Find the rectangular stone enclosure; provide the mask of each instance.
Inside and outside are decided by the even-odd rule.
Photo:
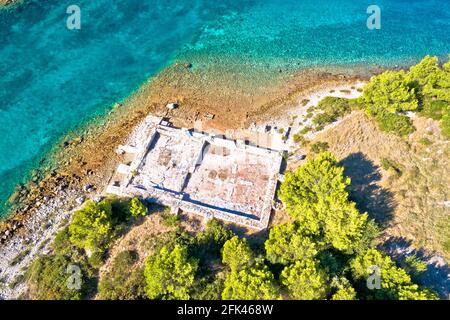
[[[161,124],[161,118],[149,116],[136,131],[129,144],[118,149],[128,161],[118,167],[107,188],[106,193],[129,197],[138,197],[171,207],[173,212],[183,211],[200,215],[206,218],[216,218],[259,230],[267,228],[272,210],[282,162],[282,151],[254,146],[238,140],[230,140],[222,137]]]

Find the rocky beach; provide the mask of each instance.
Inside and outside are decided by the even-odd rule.
[[[175,126],[193,127],[200,120],[204,129],[222,133],[230,129],[248,129],[251,124],[268,125],[267,117],[273,119],[274,114],[281,123],[290,121],[293,113],[303,110],[299,102],[309,97],[312,103],[317,102],[317,97],[333,90],[340,90],[358,84],[360,80],[354,75],[334,74],[317,71],[300,71],[281,80],[272,88],[249,86],[247,91],[237,92],[233,95],[225,92],[235,90],[236,83],[217,76],[220,72],[208,74],[209,78],[221,83],[222,87],[214,86],[214,90],[208,90],[203,81],[206,74],[202,72],[191,72],[188,62],[179,62],[168,68],[144,85],[134,94],[124,101],[118,102],[109,114],[64,137],[58,145],[48,156],[51,161],[52,170],[36,172],[27,185],[19,186],[10,200],[16,208],[10,214],[8,218],[1,222],[0,245],[1,254],[0,277],[3,286],[2,298],[18,298],[26,289],[21,281],[28,265],[36,255],[45,254],[56,233],[69,221],[72,213],[87,199],[99,199],[121,159],[115,151],[120,144],[124,144],[143,119],[150,114],[169,117]],[[175,102],[180,106],[175,110],[167,110],[166,106],[170,101]],[[202,116],[207,112],[214,112],[214,119],[206,119]],[[241,108],[242,103],[246,104],[248,108]]]

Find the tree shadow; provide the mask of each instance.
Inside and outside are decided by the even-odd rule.
[[[426,263],[427,267],[425,271],[415,276],[413,274],[413,280],[417,283],[435,291],[442,299],[449,299],[450,295],[450,268],[445,259],[437,255],[428,253],[422,249],[417,249],[413,247],[410,240],[402,237],[390,237],[379,246],[379,249],[385,252],[394,260],[402,264],[408,256],[415,256],[420,261]]]
[[[349,196],[350,200],[355,202],[357,207],[360,212],[368,212],[369,217],[373,219],[383,228],[388,226],[392,219],[395,206],[392,193],[377,184],[382,177],[377,166],[361,152],[349,155],[339,163],[344,167],[344,174],[351,178],[351,184],[348,188]]]

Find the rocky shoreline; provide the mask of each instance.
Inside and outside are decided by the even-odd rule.
[[[32,176],[31,181],[25,186],[19,186],[10,200],[18,204],[7,220],[0,221],[0,299],[11,299],[18,298],[27,290],[22,280],[24,272],[36,255],[48,252],[49,246],[57,232],[67,222],[73,212],[87,197],[94,199],[100,196],[120,160],[115,151],[118,145],[124,143],[133,131],[148,114],[171,117],[175,125],[193,126],[194,120],[192,114],[209,110],[210,103],[222,106],[222,113],[216,110],[214,120],[206,121],[206,127],[220,130],[224,126],[233,128],[240,127],[248,127],[248,123],[258,120],[258,108],[264,113],[275,110],[279,107],[292,102],[297,97],[316,88],[322,90],[327,83],[332,86],[356,80],[355,76],[333,75],[321,72],[309,73],[291,78],[292,84],[288,95],[284,89],[281,96],[257,97],[257,103],[248,107],[253,110],[251,115],[241,108],[239,104],[230,103],[229,98],[225,95],[225,100],[221,100],[217,95],[205,92],[203,100],[197,101],[198,91],[194,89],[195,95],[190,97],[190,91],[178,85],[178,91],[174,91],[170,83],[176,80],[192,80],[191,74],[186,74],[185,64],[177,64],[164,71],[154,79],[145,84],[125,102],[116,104],[109,114],[100,119],[94,119],[84,128],[64,138],[50,155],[56,162],[53,170],[43,173],[44,177],[40,180],[38,172]],[[171,101],[179,103],[181,107],[168,114],[166,104]],[[238,123],[234,119],[242,119]],[[240,97],[233,97],[238,101]]]
[[[0,0],[0,9],[2,9],[2,7],[10,7],[14,5],[16,5],[22,2],[24,0]]]

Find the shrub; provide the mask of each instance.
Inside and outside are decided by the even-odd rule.
[[[392,173],[394,176],[399,177],[403,174],[401,169],[399,165],[393,161],[385,158],[381,160],[381,164],[383,169]]]
[[[194,288],[192,289],[191,298],[194,300],[221,300],[221,295],[224,290],[225,286],[225,282],[222,273],[218,273],[220,274],[215,274],[211,277],[204,277],[196,281]]]
[[[419,143],[423,145],[428,146],[432,144],[432,141],[425,137],[426,138],[421,138],[419,141]]]
[[[445,138],[450,138],[450,110],[449,110],[443,115],[440,126],[442,134]]]
[[[145,298],[145,292],[144,288],[145,284],[145,280],[142,268],[136,268],[135,265],[138,259],[138,254],[134,251],[127,250],[121,252],[115,257],[110,271],[101,278],[99,285],[99,292],[98,294],[100,299],[109,300],[136,300]]]
[[[425,99],[423,107],[420,113],[422,116],[434,119],[435,120],[441,120],[447,109],[448,111],[449,107],[449,103],[445,101],[437,100],[433,100]]]
[[[344,116],[352,111],[352,106],[349,99],[333,97],[326,97],[320,101],[315,109],[320,111],[312,121],[315,125],[320,126],[326,125],[335,121],[339,118]]]
[[[76,283],[70,288],[69,284],[70,280],[69,278],[72,274],[68,272],[68,267],[72,264],[76,265],[71,259],[61,255],[52,255],[38,258],[31,264],[26,276],[29,285],[32,298],[38,300],[78,300],[82,299],[86,290],[85,286],[86,282],[84,275],[80,273],[79,283],[81,286],[80,290],[77,289]]]
[[[416,254],[412,254],[407,256],[400,262],[400,266],[409,274],[410,274],[412,278],[416,278],[416,279],[427,270],[427,263],[418,258]]]
[[[148,211],[148,208],[136,197],[132,199],[129,204],[129,212],[132,217],[136,219],[147,215]]]
[[[307,126],[305,127],[298,133],[302,134],[306,134],[314,129],[311,128],[313,127]]]
[[[307,139],[302,135],[298,133],[293,135],[293,140],[295,143],[305,145],[309,143],[309,140]]]
[[[374,116],[379,126],[382,131],[388,132],[396,134],[400,136],[404,136],[410,134],[415,131],[414,127],[411,120],[406,116],[388,112],[384,111],[381,111]]]
[[[198,257],[202,260],[207,257],[207,258],[212,259],[220,258],[221,250],[225,243],[229,240],[234,236],[234,232],[216,219],[211,219],[207,224],[205,231],[201,232],[196,236],[192,250],[195,254]]]
[[[329,144],[326,142],[317,142],[311,145],[311,151],[317,154],[327,151],[328,151],[329,147]]]
[[[172,227],[177,225],[181,219],[179,215],[171,213],[170,210],[170,208],[166,208],[162,214],[161,215],[162,219],[162,223],[163,225],[168,227]]]

